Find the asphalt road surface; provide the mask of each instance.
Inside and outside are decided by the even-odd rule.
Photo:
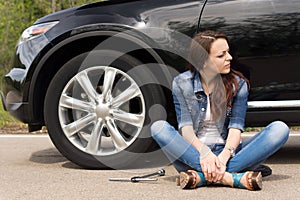
[[[119,199],[131,200],[140,199],[180,199],[184,200],[195,199],[220,199],[224,200],[259,199],[300,199],[300,132],[292,133],[286,145],[266,162],[273,170],[273,175],[263,178],[263,190],[254,192],[245,190],[219,186],[207,187],[203,187],[193,190],[181,190],[175,183],[176,172],[172,166],[155,167],[150,169],[112,170],[89,170],[83,169],[68,161],[55,149],[47,135],[0,135],[0,200],[27,199],[103,199]],[[112,177],[130,177],[155,172],[162,168],[166,169],[166,175],[158,177],[158,181],[133,183],[127,182],[113,182],[108,179]]]

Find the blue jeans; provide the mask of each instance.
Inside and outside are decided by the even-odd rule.
[[[283,146],[287,140],[289,135],[289,129],[287,125],[280,121],[275,121],[269,125],[260,132],[243,142],[237,147],[235,156],[228,161],[226,169],[227,172],[237,172],[254,169]],[[172,163],[178,172],[185,171],[192,169],[201,172],[200,159],[199,153],[189,142],[185,140],[177,130],[167,122],[162,120],[152,123],[151,130],[152,136],[157,143],[158,143],[165,154]],[[215,145],[209,146],[215,155],[219,155],[224,148],[224,144],[213,144]]]

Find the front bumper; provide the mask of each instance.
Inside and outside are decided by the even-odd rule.
[[[7,99],[2,91],[0,91],[1,98],[2,102],[2,105],[5,111],[9,112],[13,117],[24,123],[28,124],[28,131],[30,132],[34,131],[39,130],[42,128],[42,124],[38,122],[33,121],[32,113],[29,105],[27,102],[19,102],[11,103],[13,102],[8,102]],[[8,96],[9,97],[13,96],[13,95],[12,91]]]
[[[27,106],[28,108],[28,103],[24,102],[13,102],[7,101],[7,99],[14,98],[15,94],[11,90],[6,97],[2,91],[0,92],[1,96],[2,104],[5,111],[9,112],[11,115],[20,121],[24,123],[29,123],[30,121],[30,119],[28,117],[28,111]]]

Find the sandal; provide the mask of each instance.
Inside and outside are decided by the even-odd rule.
[[[234,173],[232,174],[233,182],[233,187],[238,188],[246,189],[251,190],[261,190],[262,188],[262,177],[261,172],[257,172],[249,171],[248,172],[240,173]],[[247,186],[243,185],[240,181],[241,179],[246,173],[247,182]],[[248,182],[251,181],[251,184]],[[250,176],[251,174],[251,178]]]
[[[183,189],[194,189],[194,188],[202,186],[207,184],[205,178],[204,179],[204,174],[202,172],[195,172],[197,171],[191,170],[186,171],[188,172],[180,172],[179,183],[180,187]],[[200,177],[200,179],[199,183],[197,183],[197,173]]]

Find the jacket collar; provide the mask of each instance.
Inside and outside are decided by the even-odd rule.
[[[195,93],[199,92],[204,91],[204,90],[201,83],[200,78],[200,73],[197,71],[196,71],[192,73],[194,73],[193,82],[194,90],[194,94]]]

